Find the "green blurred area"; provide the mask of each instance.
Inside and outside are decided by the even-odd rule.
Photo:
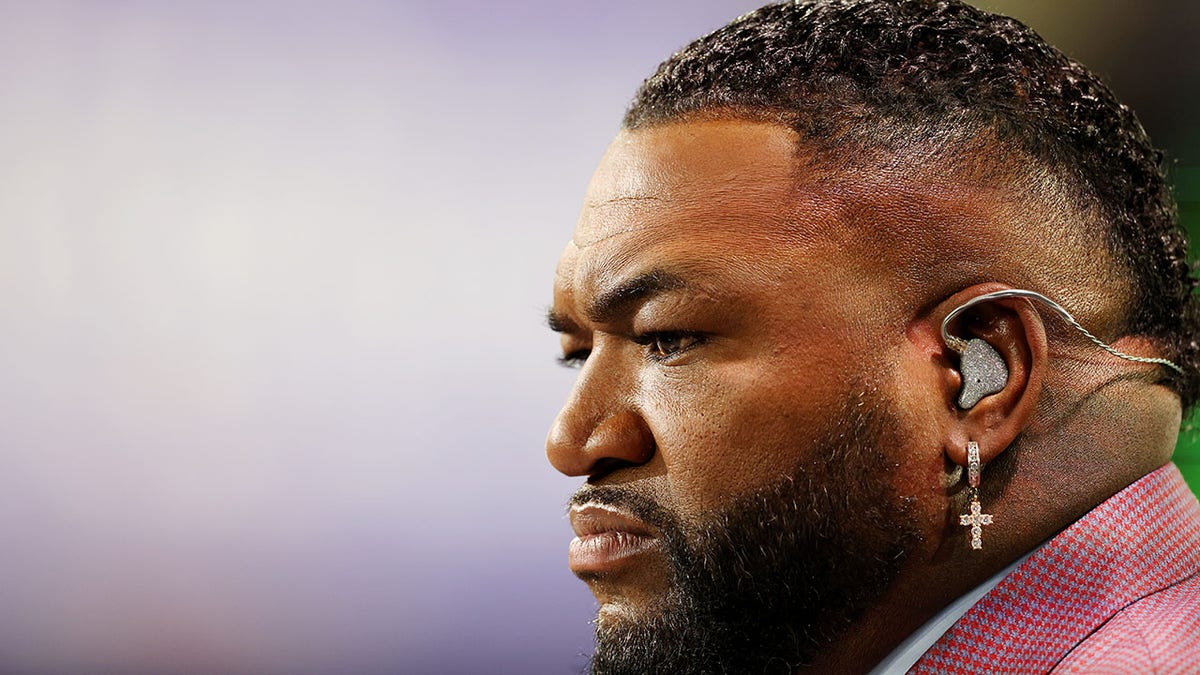
[[[1200,176],[1200,168],[1182,168],[1175,170],[1174,177],[1181,221],[1189,231],[1193,259],[1200,244]],[[1174,460],[1178,466],[1194,492],[1200,493],[1200,412],[1195,412],[1185,421],[1177,442]]]

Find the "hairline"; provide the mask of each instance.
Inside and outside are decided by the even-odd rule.
[[[1099,196],[1086,191],[1016,143],[1003,138],[997,125],[949,119],[940,123],[936,140],[912,135],[902,148],[887,143],[903,133],[873,144],[885,123],[859,125],[831,138],[804,136],[799,119],[805,112],[769,106],[725,105],[698,106],[643,116],[621,126],[623,132],[636,132],[678,124],[735,121],[772,125],[793,133],[796,152],[795,186],[811,185],[813,170],[832,179],[868,184],[874,175],[894,184],[898,176],[907,176],[915,182],[975,190],[999,190],[1013,197],[1007,201],[1027,216],[1023,225],[1010,225],[1012,235],[1019,236],[1040,218],[1062,222],[1052,235],[1061,245],[1054,248],[1067,269],[1042,279],[1024,270],[997,270],[967,279],[925,279],[947,295],[984,279],[1031,287],[1075,306],[1076,314],[1097,333],[1113,339],[1127,333],[1136,294],[1111,239],[1115,234]],[[840,105],[835,99],[814,104],[814,108]],[[911,124],[929,129],[924,120],[910,120]],[[920,155],[917,161],[909,161],[904,155]],[[1092,260],[1091,264],[1070,262]],[[1073,283],[1084,278],[1089,283]]]

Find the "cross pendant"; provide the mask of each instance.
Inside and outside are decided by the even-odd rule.
[[[981,549],[982,545],[981,534],[983,525],[989,525],[993,523],[993,514],[983,514],[980,503],[977,498],[973,498],[970,505],[970,513],[966,514],[960,515],[960,525],[971,527],[971,533],[972,537],[971,544],[972,549]]]

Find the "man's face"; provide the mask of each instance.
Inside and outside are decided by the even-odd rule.
[[[562,333],[563,356],[580,367],[579,377],[547,440],[548,457],[560,472],[589,478],[572,505],[571,566],[600,601],[598,662],[606,641],[626,642],[649,626],[676,626],[690,614],[707,613],[717,625],[758,620],[756,613],[792,618],[808,604],[812,622],[846,620],[895,576],[895,561],[916,534],[893,475],[906,443],[919,442],[895,404],[895,360],[889,358],[903,335],[884,335],[890,286],[872,274],[862,246],[840,220],[839,196],[803,174],[792,132],[773,125],[731,121],[668,125],[622,134],[614,141],[589,186],[579,223],[558,264],[550,322]],[[695,594],[736,596],[695,602]]]

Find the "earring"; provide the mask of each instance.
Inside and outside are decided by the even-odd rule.
[[[967,444],[968,461],[969,505],[969,513],[960,515],[960,525],[971,527],[971,548],[977,550],[982,548],[982,526],[993,524],[993,515],[982,513],[978,490],[980,482],[980,472],[981,468],[978,443],[972,441]]]

